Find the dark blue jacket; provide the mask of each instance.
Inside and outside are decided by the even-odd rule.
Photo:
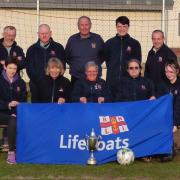
[[[117,86],[117,91],[115,101],[131,101],[144,100],[148,99],[152,96],[155,96],[154,90],[154,86],[151,80],[148,79],[144,77],[130,78],[132,77],[128,76],[122,78]]]
[[[87,102],[98,102],[98,98],[100,97],[104,97],[105,98],[105,102],[109,102],[111,98],[109,97],[111,97],[109,89],[106,84],[106,83],[102,78],[101,80],[100,78],[95,81],[90,81],[85,79],[81,79],[76,82],[72,93],[72,101],[74,102],[78,102],[80,101],[80,97],[85,97],[87,98]]]
[[[165,65],[167,61],[168,58],[173,59],[177,59],[176,55],[173,52],[173,51],[164,44],[156,53],[153,49],[153,48],[149,51],[147,59],[145,66],[145,74],[144,72],[145,77],[146,77],[152,80],[155,86],[155,91],[156,89],[158,84],[165,80],[166,79],[165,74]]]
[[[38,81],[38,87],[40,94],[39,102],[47,103],[48,102],[58,102],[58,99],[62,97],[63,98],[65,98],[65,102],[69,102],[71,97],[71,88],[70,81],[66,78],[62,76],[60,76],[56,79],[55,80],[53,79],[49,76],[45,76],[45,77]]]
[[[118,35],[108,40],[105,44],[105,48],[104,53],[107,69],[107,74],[106,78],[107,82],[110,86],[119,80],[122,76],[127,75],[126,67],[129,60],[133,58],[138,59],[140,62],[141,60],[141,47],[139,42],[131,37],[128,34],[123,37],[121,37]]]
[[[48,60],[52,57],[56,57],[60,59],[64,64],[65,67],[65,53],[64,49],[62,45],[56,42],[51,39],[49,47],[46,49],[40,46],[40,41],[37,42],[28,48],[26,56],[26,60],[27,64],[26,63],[27,73],[31,81],[37,83],[38,80],[45,76],[45,72],[47,67]]]
[[[2,75],[0,77],[0,112],[10,114],[16,114],[16,108],[12,108],[11,111],[8,107],[8,105],[11,101],[26,102],[27,96],[26,85],[24,81],[16,74],[12,83],[11,84],[7,77],[5,71],[3,71]]]
[[[16,58],[19,62],[19,66],[18,71],[24,68],[25,68],[25,58],[23,50],[20,46],[19,47],[15,41],[12,45],[10,52],[10,55],[8,56],[16,57]],[[4,39],[2,39],[4,38],[0,39],[0,61],[5,60],[7,60],[8,54],[8,52],[6,48],[4,47],[3,42]],[[3,67],[0,63],[0,74],[2,73]]]
[[[101,65],[104,60],[103,58],[103,54],[104,42],[100,35],[94,33],[90,33],[90,36],[87,38],[81,38],[80,33],[79,33],[72,35],[68,40],[65,50],[66,54],[67,64],[69,64],[70,68],[70,74],[75,77],[79,79],[81,78],[85,78],[85,67],[86,63],[90,61],[94,61],[99,67],[99,76],[101,76]]]
[[[178,78],[174,84],[172,84],[167,80],[163,82],[160,83],[157,87],[157,91],[156,96],[159,97],[169,93],[172,95],[173,95],[173,99],[174,119],[173,117],[174,121],[174,125],[178,126],[179,124],[180,126],[180,79],[178,76]]]

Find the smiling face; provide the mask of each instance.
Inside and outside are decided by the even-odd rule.
[[[86,71],[85,73],[86,75],[87,80],[92,81],[96,81],[98,75],[98,71],[96,67],[94,66],[89,66]]]
[[[79,31],[81,36],[85,38],[89,36],[90,31],[91,27],[91,23],[89,19],[85,17],[83,17],[79,19],[78,26]]]
[[[60,69],[57,65],[53,64],[51,64],[51,66],[50,64],[48,68],[49,74],[53,79],[55,79],[61,74],[61,70]]]
[[[15,29],[11,29],[7,28],[7,30],[6,28],[3,34],[4,42],[3,42],[6,47],[11,47],[15,40],[16,36],[16,30]]]
[[[13,79],[13,78],[15,75],[17,71],[17,65],[12,63],[10,64],[8,64],[5,68],[7,76],[9,79]]]
[[[152,39],[153,47],[157,50],[161,48],[164,42],[164,37],[163,33],[159,32],[154,32],[152,35]]]
[[[128,32],[129,26],[126,24],[122,25],[124,24],[119,23],[118,22],[116,26],[117,32],[119,35],[120,36],[125,36]]]
[[[171,83],[174,83],[176,81],[179,71],[172,66],[169,65],[165,67],[165,72],[166,76]]]
[[[130,77],[135,78],[139,77],[141,69],[138,63],[133,61],[128,64],[128,68],[127,71]]]
[[[39,31],[38,34],[40,41],[44,43],[44,44],[48,44],[51,37],[52,33],[49,27],[50,26],[44,25],[43,25],[39,27]]]

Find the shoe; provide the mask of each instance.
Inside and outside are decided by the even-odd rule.
[[[16,164],[16,157],[14,156],[16,156],[14,151],[10,151],[8,152],[7,163],[10,164]]]
[[[144,157],[140,159],[144,162],[147,162],[148,163],[152,161],[152,157]]]
[[[172,161],[174,157],[172,156],[174,155],[166,155],[164,156],[163,156],[160,158],[161,162],[167,162]]]

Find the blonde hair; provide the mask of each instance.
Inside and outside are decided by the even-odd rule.
[[[48,62],[46,71],[46,75],[49,75],[49,70],[50,66],[54,66],[60,69],[60,75],[63,75],[65,70],[64,71],[64,66],[61,60],[55,57],[51,57],[53,58],[50,58]]]

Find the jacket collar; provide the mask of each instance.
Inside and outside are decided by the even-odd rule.
[[[8,78],[5,70],[3,70],[2,75],[5,80],[10,84],[11,84],[18,80],[19,78],[19,74],[18,76],[17,72],[13,78],[13,80],[14,81],[10,82],[9,78]]]

